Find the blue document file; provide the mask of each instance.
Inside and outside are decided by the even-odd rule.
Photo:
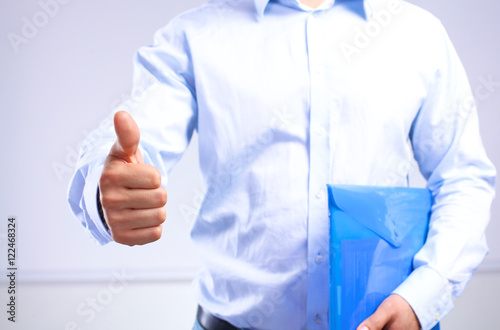
[[[412,270],[412,261],[414,256],[424,244],[427,234],[431,202],[431,196],[427,189],[391,187],[348,186],[344,185],[332,186],[328,185],[331,230],[330,231],[330,329],[341,330],[355,329],[361,322],[372,314],[383,300],[401,283],[405,280]]]

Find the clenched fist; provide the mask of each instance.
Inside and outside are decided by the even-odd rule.
[[[115,114],[114,123],[117,139],[106,159],[99,183],[100,198],[106,223],[110,229],[112,237],[116,242],[132,246],[146,244],[157,240],[161,237],[162,225],[166,218],[166,212],[164,207],[167,201],[167,192],[161,185],[161,176],[159,171],[153,166],[145,164],[141,153],[138,147],[140,139],[140,131],[133,118],[127,112],[121,111]]]

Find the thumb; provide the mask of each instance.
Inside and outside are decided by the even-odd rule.
[[[130,114],[124,111],[118,111],[114,117],[114,124],[117,140],[112,149],[112,155],[130,163],[142,162],[142,158],[138,152],[138,148],[140,140],[140,131],[135,121]]]
[[[357,330],[380,330],[384,328],[391,320],[391,316],[390,312],[384,307],[386,307],[383,302],[372,315],[361,323],[357,328]]]

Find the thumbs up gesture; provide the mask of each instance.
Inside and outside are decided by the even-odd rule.
[[[164,206],[167,200],[167,192],[161,185],[161,174],[155,167],[144,163],[142,155],[138,148],[140,139],[140,131],[134,119],[126,112],[120,111],[115,114],[114,123],[117,139],[106,159],[99,183],[100,199],[105,219],[114,240],[119,243],[129,245],[141,245],[155,241],[161,237],[162,225],[166,218],[166,212]]]

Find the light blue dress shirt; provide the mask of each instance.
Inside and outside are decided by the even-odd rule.
[[[395,291],[407,300],[415,311],[424,329],[429,329],[453,308],[452,297],[460,294],[487,251],[484,235],[494,190],[495,170],[485,154],[478,130],[478,120],[473,98],[464,70],[440,22],[427,12],[408,3],[392,0],[338,1],[317,11],[309,10],[294,0],[216,0],[181,15],[157,32],[154,45],[140,49],[136,55],[134,89],[130,100],[117,110],[126,108],[137,121],[141,131],[141,148],[146,162],[155,165],[165,178],[186,149],[194,130],[198,132],[200,164],[207,192],[190,234],[206,266],[195,282],[197,299],[205,309],[239,327],[258,329],[328,329],[328,237],[329,227],[326,183],[407,187],[409,173],[416,165],[427,180],[433,197],[432,215],[427,243],[414,259],[416,271]],[[69,201],[73,212],[99,243],[104,244],[112,240],[99,218],[96,205],[96,190],[103,162],[115,137],[109,119],[99,128],[104,134],[103,144],[85,145],[69,191]]]

